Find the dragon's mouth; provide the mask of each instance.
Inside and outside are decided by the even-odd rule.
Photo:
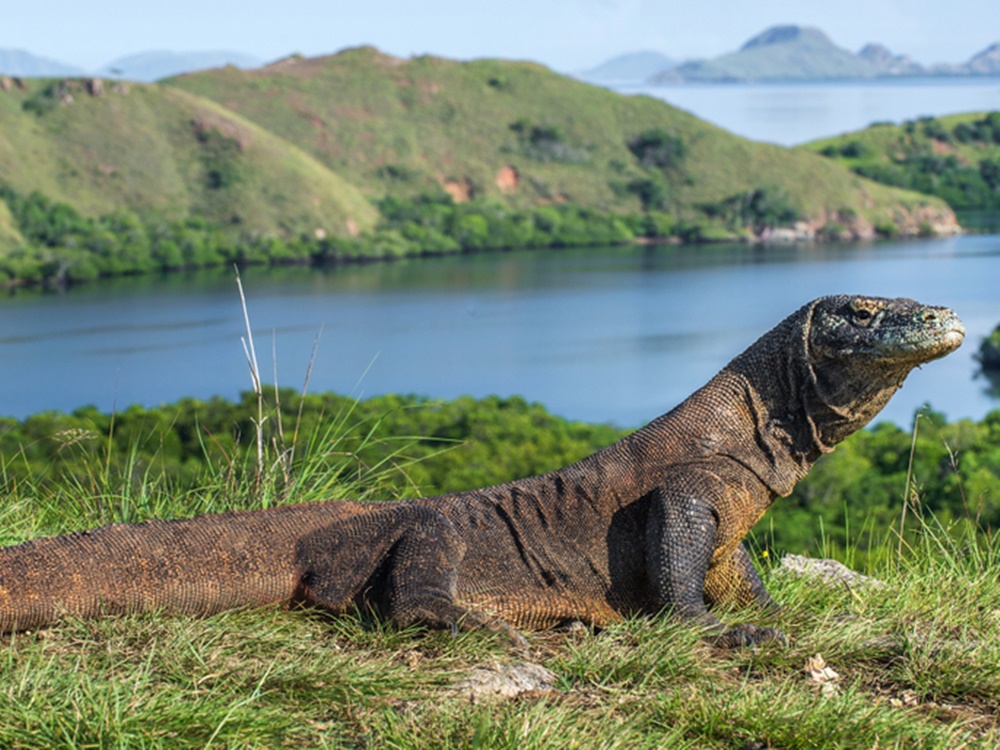
[[[959,324],[955,329],[945,332],[941,338],[942,344],[952,350],[956,349],[963,343],[965,336],[965,329]]]
[[[958,318],[952,314],[947,327],[921,346],[916,347],[914,352],[923,361],[929,361],[940,358],[959,348],[964,341],[966,333],[964,326]]]
[[[919,335],[912,338],[901,336],[887,342],[876,342],[869,350],[859,347],[850,351],[850,355],[870,356],[888,362],[897,362],[902,365],[915,366],[944,357],[960,347],[964,340],[966,333],[964,326],[955,314],[946,310],[946,316],[936,312],[932,324]]]
[[[952,314],[947,321],[947,325],[937,338],[941,346],[949,351],[956,349],[963,343],[966,334],[966,330],[962,322],[956,315]]]

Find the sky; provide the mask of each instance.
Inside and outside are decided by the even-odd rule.
[[[649,49],[676,59],[710,57],[732,51],[759,32],[778,23],[821,27],[837,45],[854,51],[875,40],[922,63],[961,62],[1000,39],[1000,7],[995,0],[735,0],[367,0],[224,0],[3,0],[0,4],[0,49],[20,49],[93,71],[120,57],[139,52],[164,49],[181,52],[221,49],[246,53],[268,62],[296,52],[310,57],[368,43],[399,57],[428,53],[458,59],[489,57],[535,60],[564,73],[585,70],[619,54]]]

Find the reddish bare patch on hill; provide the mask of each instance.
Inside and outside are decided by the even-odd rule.
[[[448,193],[456,203],[462,203],[470,200],[474,192],[474,187],[468,178],[459,179],[450,179],[445,181],[443,185],[444,190]]]
[[[496,176],[495,181],[496,186],[504,193],[513,193],[517,191],[519,184],[519,175],[518,171],[514,166],[506,165],[500,169]]]
[[[931,141],[933,153],[937,155],[952,154],[957,153],[955,147],[950,144],[934,139]]]

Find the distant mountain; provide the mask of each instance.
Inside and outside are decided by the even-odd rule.
[[[879,68],[873,63],[837,46],[819,29],[795,26],[778,26],[766,30],[745,43],[739,51],[709,60],[686,63],[651,77],[651,83],[666,83],[684,81],[707,81],[740,82],[790,80],[824,80],[854,78],[871,78],[879,75]]]
[[[651,76],[647,82],[663,84],[689,81],[702,82],[742,82],[867,79],[902,76],[941,76],[1000,75],[1000,42],[973,56],[968,62],[924,67],[906,55],[895,54],[882,44],[869,43],[856,54],[837,46],[820,29],[790,25],[771,27],[748,41],[738,51],[710,59],[686,63]]]
[[[264,62],[259,59],[242,53],[229,51],[200,51],[181,53],[164,50],[139,53],[119,58],[110,63],[101,70],[101,75],[118,77],[141,82],[151,82],[164,78],[185,73],[233,65],[245,69],[257,68]]]
[[[880,75],[922,75],[927,72],[921,65],[913,61],[908,55],[896,55],[883,45],[874,43],[869,43],[859,51],[858,56],[876,68]]]
[[[973,56],[965,66],[968,70],[969,74],[976,75],[996,75],[1000,74],[1000,42],[994,44],[977,54]]]
[[[67,64],[32,54],[24,50],[12,49],[0,49],[0,74],[19,77],[76,76],[85,74],[82,70]]]
[[[596,83],[640,83],[654,75],[677,65],[676,61],[656,51],[642,51],[621,55],[613,58],[592,69],[579,73],[578,78]]]

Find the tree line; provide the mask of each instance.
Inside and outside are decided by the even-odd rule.
[[[357,236],[241,236],[196,216],[179,220],[121,210],[97,217],[85,216],[70,205],[53,200],[39,192],[23,193],[0,183],[0,200],[6,205],[23,242],[0,255],[0,287],[30,284],[68,285],[113,276],[205,268],[234,264],[329,264],[513,248],[535,248],[625,244],[639,239],[696,242],[736,239],[748,228],[754,231],[793,222],[801,216],[781,187],[764,186],[698,207],[700,216],[679,221],[668,211],[667,186],[661,177],[622,185],[621,190],[638,194],[645,209],[639,214],[617,214],[563,202],[516,210],[488,197],[457,203],[444,191],[404,198],[388,196],[376,201],[381,217],[375,229]],[[680,147],[671,140],[649,136],[633,145],[638,153],[657,164],[676,157]]]

